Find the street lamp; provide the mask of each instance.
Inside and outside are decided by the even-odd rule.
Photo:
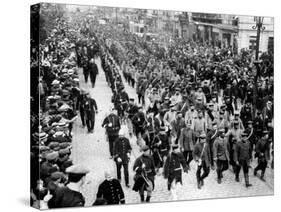
[[[264,17],[254,17],[254,20],[256,24],[255,26],[252,26],[252,29],[257,30],[256,43],[255,61],[254,62],[256,69],[256,71],[254,81],[254,96],[253,100],[254,106],[254,115],[256,114],[257,92],[257,80],[260,74],[260,65],[261,61],[259,59],[259,50],[260,36],[260,32],[265,30],[265,28],[263,25],[263,23]]]

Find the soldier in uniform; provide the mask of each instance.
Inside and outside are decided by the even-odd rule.
[[[114,143],[117,137],[118,137],[119,131],[121,127],[120,120],[117,114],[117,113],[116,109],[113,109],[111,113],[105,118],[101,126],[106,128],[106,132],[108,137],[109,146],[109,150],[111,158],[113,158],[114,153],[113,150]]]
[[[182,153],[180,152],[179,147],[176,143],[172,147],[172,151],[168,156],[165,162],[164,167],[163,173],[165,179],[168,179],[168,189],[170,192],[170,189],[174,200],[177,200],[176,189],[177,184],[180,183],[182,184],[182,167],[185,173],[187,173],[187,165]]]
[[[85,104],[84,103],[86,99],[86,91],[83,89],[82,88],[79,96],[78,96],[76,105],[76,109],[78,109],[80,113],[81,123],[82,121],[82,127],[84,128],[86,126],[85,119],[85,107],[84,109]]]
[[[227,138],[225,138],[225,134],[224,129],[220,129],[219,132],[219,137],[217,137],[213,145],[213,151],[214,161],[216,162],[217,168],[217,180],[220,185],[221,182],[222,177],[223,179],[223,171],[227,170],[228,169],[229,155],[229,144]]]
[[[199,137],[199,142],[197,142],[194,148],[193,155],[193,157],[197,163],[197,170],[196,174],[197,182],[198,189],[202,189],[201,188],[204,184],[204,179],[209,175],[210,169],[210,159],[211,161],[210,149],[208,145],[208,143],[206,143],[206,136],[205,134],[201,134]],[[203,174],[201,174],[201,170],[203,169]]]
[[[133,133],[133,128],[132,119],[137,112],[138,112],[138,108],[136,104],[135,105],[134,100],[135,99],[131,98],[130,97],[128,107],[126,108],[127,120],[127,124],[129,132],[130,137],[132,137]]]
[[[121,168],[123,165],[125,181],[126,187],[130,188],[129,181],[129,177],[128,166],[130,159],[131,150],[132,150],[129,140],[124,136],[125,134],[124,129],[121,129],[119,132],[119,137],[115,140],[114,145],[114,150],[113,148],[114,156],[117,168],[117,178],[120,182],[121,180]]]
[[[96,77],[98,74],[98,68],[95,62],[94,61],[93,57],[90,61],[89,65],[89,69],[90,79],[92,84],[92,88],[93,88],[95,87]]]
[[[154,161],[151,155],[150,154],[150,150],[148,146],[144,145],[142,148],[143,154],[139,157],[136,160],[134,164],[133,169],[136,173],[135,178],[134,176],[135,183],[133,189],[135,191],[139,192],[141,201],[142,202],[147,201],[145,202],[150,202],[151,197],[153,189],[154,189],[154,180],[156,173],[155,168]],[[146,200],[144,194],[145,190],[147,194]]]
[[[83,196],[80,192],[81,188],[85,183],[85,178],[87,173],[88,174],[89,173],[89,169],[81,165],[72,165],[66,169],[66,173],[68,174],[68,183],[66,186],[58,188],[55,193],[54,199],[52,205],[53,203],[54,208],[75,207],[83,207],[85,203],[85,200]]]
[[[179,139],[179,141],[180,147],[183,153],[184,159],[186,160],[187,164],[187,168],[190,169],[189,165],[193,158],[192,153],[194,149],[195,141],[195,134],[193,130],[191,128],[191,124],[187,122],[186,127],[185,127],[181,129],[181,133]]]
[[[86,93],[86,98],[84,104],[85,114],[86,120],[86,124],[88,129],[88,133],[93,133],[95,122],[95,116],[97,112],[98,114],[98,110],[96,102],[90,95],[89,93],[90,92]]]
[[[260,179],[264,181],[265,181],[264,176],[267,166],[268,162],[270,159],[270,150],[268,138],[268,131],[263,131],[263,135],[261,139],[257,142],[255,150],[255,155],[258,159],[258,164],[256,168],[254,170],[254,175],[256,176],[258,171],[261,170],[261,174]]]
[[[217,126],[217,124],[218,123],[214,122],[212,124],[212,130],[210,130],[207,134],[206,138],[206,142],[207,142],[210,149],[211,162],[211,166],[213,170],[214,168],[214,163],[213,148],[213,144],[216,139],[217,138],[219,134]]]
[[[242,140],[237,142],[234,153],[234,160],[236,164],[236,171],[235,175],[236,175],[235,179],[238,183],[240,181],[239,178],[239,174],[242,166],[244,174],[245,182],[246,187],[249,187],[253,185],[249,183],[249,177],[248,173],[251,156],[251,152],[252,152],[250,143],[247,139],[248,134],[243,132],[242,135]]]
[[[145,114],[144,114],[142,106],[139,106],[138,109],[139,109],[137,113],[132,117],[132,122],[134,126],[135,130],[135,133],[138,139],[140,139],[140,138],[145,132],[146,123],[147,123],[146,121]]]
[[[108,205],[117,204],[125,204],[125,198],[123,190],[119,181],[118,180],[113,178],[109,172],[105,172],[105,178],[106,178],[99,186],[97,194],[97,199],[104,199]]]

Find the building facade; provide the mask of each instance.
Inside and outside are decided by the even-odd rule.
[[[252,16],[239,16],[239,22],[238,43],[238,50],[245,49],[255,50],[256,46],[257,30],[252,27],[256,25],[255,18]],[[274,32],[274,18],[272,17],[264,17],[263,20],[263,24],[264,30],[261,30],[260,36],[260,40],[259,51],[262,52],[273,52]]]

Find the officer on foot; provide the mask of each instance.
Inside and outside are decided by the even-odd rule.
[[[97,112],[98,114],[98,110],[96,102],[93,98],[92,99],[89,92],[86,93],[86,98],[84,104],[85,113],[86,123],[88,129],[88,133],[93,133],[95,122],[95,116]]]
[[[114,142],[118,136],[119,131],[121,127],[120,120],[117,114],[117,110],[114,108],[113,108],[111,113],[105,118],[101,126],[106,128],[106,132],[108,137],[109,146],[109,150],[111,158],[113,158],[114,153],[113,152]]]
[[[210,151],[208,144],[207,142],[206,144],[206,136],[205,134],[201,134],[199,137],[199,142],[197,142],[194,148],[193,154],[194,156],[193,157],[197,163],[197,173],[196,171],[197,183],[198,189],[202,189],[201,188],[204,184],[204,179],[208,176],[210,171],[210,167],[211,163],[210,162],[211,158]],[[203,169],[203,174],[201,174],[201,170]]]
[[[113,153],[114,151],[114,156],[117,168],[117,177],[120,182],[121,182],[121,171],[122,165],[124,170],[124,175],[125,179],[126,187],[130,188],[129,181],[129,177],[128,166],[130,159],[131,150],[132,150],[129,140],[125,137],[125,133],[123,128],[119,132],[119,136],[115,142],[114,143],[114,148]]]
[[[255,150],[256,152],[255,156],[258,158],[258,164],[256,168],[254,170],[254,175],[256,176],[258,171],[261,170],[261,174],[260,179],[264,181],[265,181],[264,177],[265,171],[267,167],[268,162],[270,159],[270,149],[268,139],[268,131],[263,131],[263,135],[261,139],[257,142]]]
[[[249,141],[247,139],[248,134],[244,132],[242,134],[242,140],[237,142],[234,153],[234,158],[236,165],[236,177],[235,179],[238,183],[240,181],[239,178],[239,174],[242,166],[243,170],[245,179],[245,183],[246,187],[249,187],[253,185],[249,183],[249,177],[248,173],[251,156],[251,145]]]
[[[105,172],[105,179],[99,186],[97,194],[97,199],[104,199],[108,205],[115,204],[125,204],[125,198],[123,190],[120,183],[116,178],[115,180],[109,172]]]

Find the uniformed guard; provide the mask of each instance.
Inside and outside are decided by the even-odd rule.
[[[177,200],[176,188],[178,183],[182,184],[182,170],[187,173],[188,172],[186,160],[184,158],[182,153],[180,152],[178,144],[174,144],[173,146],[172,144],[172,151],[168,156],[165,162],[164,167],[163,174],[165,179],[168,179],[168,190],[171,191],[173,198],[173,200]]]
[[[223,171],[227,170],[229,166],[228,164],[229,162],[229,144],[227,138],[225,138],[225,134],[224,129],[220,129],[219,132],[219,137],[217,137],[213,145],[213,151],[214,161],[216,162],[217,170],[217,180],[219,184],[220,184],[223,177]]]
[[[194,156],[193,157],[197,163],[197,173],[196,171],[197,183],[198,189],[202,189],[201,188],[204,184],[204,179],[209,175],[210,169],[210,159],[211,161],[210,149],[208,145],[208,143],[206,143],[206,136],[205,134],[201,134],[199,137],[199,142],[197,142],[194,148],[193,154]],[[203,174],[201,174],[201,170],[203,169]]]
[[[134,164],[133,169],[136,173],[135,178],[134,176],[135,183],[133,187],[133,191],[139,192],[141,200],[141,202],[144,202],[145,198],[144,194],[145,190],[147,193],[146,202],[150,202],[151,197],[153,189],[154,189],[154,180],[156,173],[155,168],[154,161],[151,155],[150,154],[150,150],[148,146],[144,145],[142,148],[143,154],[139,157],[136,160]]]
[[[109,150],[111,158],[113,158],[114,153],[113,150],[114,142],[118,136],[119,131],[121,127],[120,120],[117,114],[117,110],[114,108],[113,108],[111,113],[105,118],[101,126],[106,128],[106,132],[108,137],[109,146]]]
[[[251,156],[251,146],[248,140],[247,139],[247,133],[243,132],[242,135],[242,140],[237,142],[236,147],[234,153],[234,159],[236,163],[236,175],[235,179],[238,183],[240,181],[239,178],[239,174],[242,166],[244,174],[245,182],[246,187],[249,187],[253,185],[249,183],[249,177],[248,173]]]
[[[115,180],[109,172],[105,172],[105,179],[99,186],[97,194],[97,199],[103,199],[105,200],[107,204],[111,205],[112,204],[125,204],[125,198],[123,190],[120,183],[116,178]]]
[[[94,128],[95,124],[95,116],[98,112],[98,110],[96,102],[90,95],[88,91],[86,94],[86,98],[84,104],[85,114],[86,120],[86,124],[88,129],[88,133],[93,133]]]
[[[113,151],[114,153],[114,158],[116,163],[117,169],[117,178],[120,182],[121,180],[121,168],[123,165],[125,181],[126,187],[130,188],[129,181],[129,177],[128,166],[130,159],[131,151],[132,149],[129,141],[125,136],[124,128],[119,131],[119,137],[115,140],[114,145]]]
[[[258,164],[256,168],[254,170],[254,175],[256,176],[258,171],[261,170],[261,172],[260,179],[264,181],[265,181],[264,176],[267,166],[268,162],[270,159],[270,150],[268,138],[268,131],[263,131],[263,135],[261,139],[257,142],[255,149],[255,155],[258,159]]]

